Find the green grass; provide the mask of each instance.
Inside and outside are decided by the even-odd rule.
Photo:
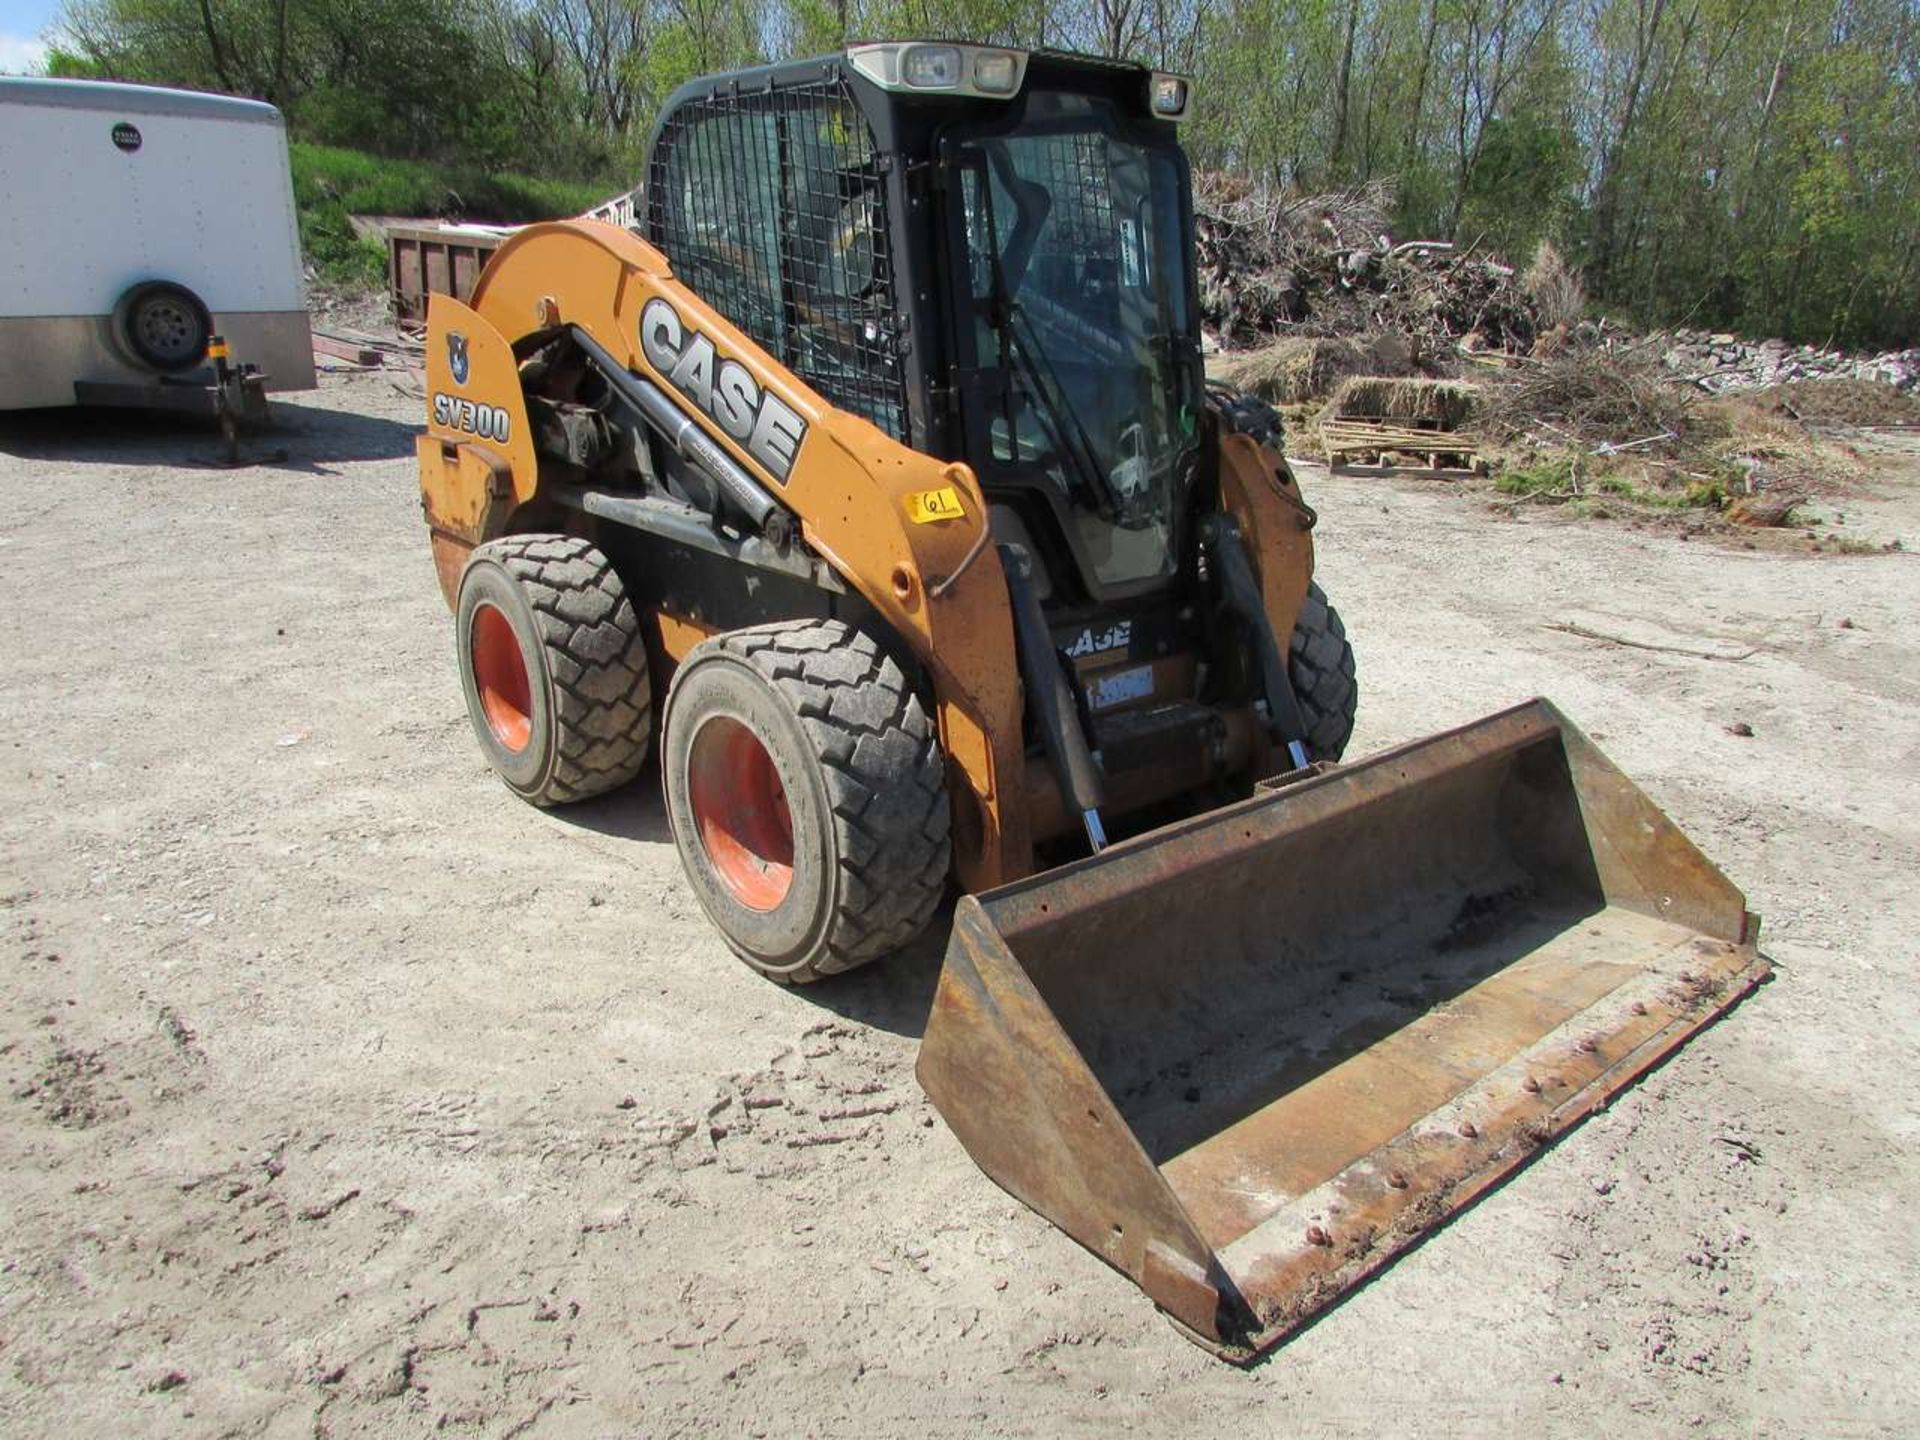
[[[617,184],[582,183],[487,172],[476,167],[392,159],[354,150],[296,142],[289,149],[304,254],[325,282],[358,289],[384,284],[386,260],[382,243],[355,235],[347,217],[357,215],[453,217],[480,223],[521,223],[576,215],[616,193]]]
[[[602,183],[583,183],[487,172],[477,167],[392,159],[348,149],[297,142],[290,146],[296,191],[327,192],[354,215],[436,216],[457,209],[462,219],[479,222],[517,223],[574,216],[607,198],[619,187]]]
[[[1543,459],[1531,465],[1507,467],[1500,470],[1493,479],[1494,488],[1501,493],[1518,497],[1553,496],[1569,498],[1578,492],[1575,482],[1575,462],[1571,457],[1556,456]]]
[[[1601,471],[1594,461],[1562,453],[1541,458],[1530,464],[1504,468],[1493,478],[1494,489],[1507,495],[1568,503],[1570,512],[1580,517],[1604,518],[1612,513],[1597,498],[1611,497],[1632,505],[1658,510],[1721,509],[1728,499],[1728,477],[1716,474],[1688,480],[1683,489],[1654,488],[1636,483],[1629,475]]]

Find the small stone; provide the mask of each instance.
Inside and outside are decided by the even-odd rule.
[[[616,1104],[616,1108],[620,1110],[631,1110],[635,1108],[638,1103],[632,1095],[625,1095]]]
[[[1755,734],[1754,728],[1748,722],[1740,721],[1723,727],[1729,735],[1744,738],[1752,738]]]
[[[1845,630],[1850,630],[1855,628],[1854,622],[1850,618],[1842,617],[1837,623],[1837,628]]]

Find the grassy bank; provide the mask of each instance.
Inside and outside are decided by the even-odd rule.
[[[359,151],[295,142],[290,147],[292,175],[304,254],[325,283],[346,286],[378,286],[385,281],[385,251],[378,242],[357,237],[348,220],[353,215],[392,215],[453,218],[482,223],[517,223],[576,215],[619,190],[619,183],[581,183],[488,172],[475,168],[390,159]]]

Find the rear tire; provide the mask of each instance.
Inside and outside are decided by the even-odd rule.
[[[949,811],[943,760],[931,720],[900,668],[870,637],[838,621],[795,621],[739,630],[705,641],[680,664],[668,693],[662,739],[662,770],[672,831],[693,890],[728,943],[752,969],[785,984],[808,983],[882,957],[904,946],[926,927],[941,897],[950,864]]]
[[[1214,408],[1226,433],[1247,435],[1266,447],[1280,452],[1284,446],[1284,419],[1276,408],[1260,397],[1216,379],[1207,384],[1208,400]]]
[[[1355,723],[1358,694],[1355,657],[1341,620],[1318,585],[1311,582],[1290,642],[1289,674],[1306,729],[1307,747],[1313,759],[1335,761],[1343,755]]]
[[[618,575],[603,553],[585,539],[561,534],[525,534],[490,542],[475,549],[463,574],[456,608],[458,660],[470,715],[485,758],[512,791],[542,808],[602,794],[632,780],[645,762],[650,735],[652,705],[645,649],[638,620]]]

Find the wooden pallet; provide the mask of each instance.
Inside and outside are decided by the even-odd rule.
[[[1459,431],[1422,428],[1401,421],[1345,417],[1323,420],[1319,429],[1331,471],[1352,473],[1385,474],[1408,470],[1448,478],[1463,478],[1476,474],[1479,457],[1473,438]],[[1425,457],[1425,467],[1386,464],[1360,465],[1349,462],[1346,457],[1355,454],[1385,455],[1391,453]],[[1440,463],[1447,457],[1463,463],[1447,466]]]

